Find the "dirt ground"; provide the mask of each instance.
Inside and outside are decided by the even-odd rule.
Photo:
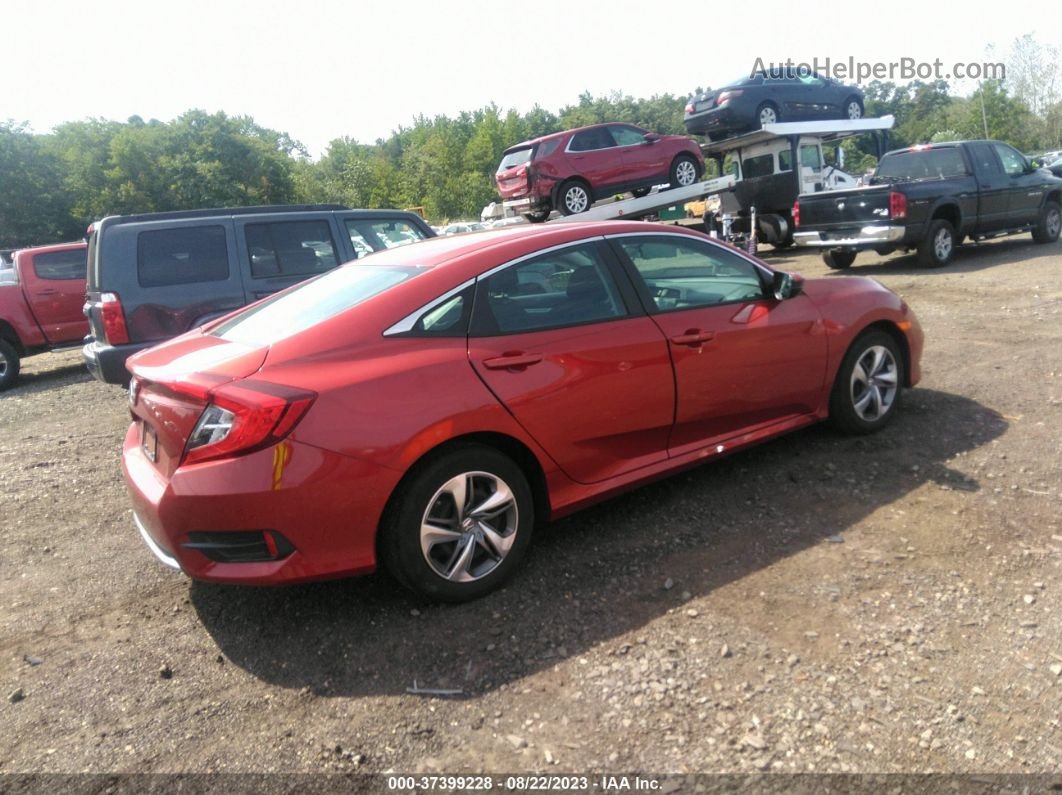
[[[0,398],[0,773],[336,773],[895,772],[1058,773],[1062,764],[1062,244],[1036,246],[1025,235],[961,249],[951,267],[924,271],[909,257],[862,254],[849,274],[877,278],[909,300],[927,331],[923,383],[907,393],[898,419],[880,435],[855,439],[817,427],[647,487],[538,531],[528,564],[508,587],[481,601],[456,607],[418,603],[383,575],[275,590],[197,584],[156,562],[134,529],[119,469],[119,447],[128,419],[125,392],[91,380],[74,352],[28,359],[21,384]],[[815,254],[767,253],[776,267],[833,278]],[[449,689],[452,695],[415,694],[414,689]]]

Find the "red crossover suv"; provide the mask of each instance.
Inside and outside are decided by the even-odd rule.
[[[909,306],[879,283],[855,276],[805,281],[690,230],[629,221],[503,228],[380,251],[133,357],[129,400],[134,420],[124,441],[123,466],[139,531],[157,557],[195,578],[234,583],[280,583],[368,572],[382,562],[399,580],[432,599],[459,600],[480,596],[510,577],[527,548],[536,521],[556,518],[668,472],[710,460],[826,418],[850,433],[877,431],[895,416],[903,388],[919,381],[923,335]]]
[[[532,222],[545,221],[553,208],[566,215],[582,212],[602,197],[631,190],[636,197],[646,195],[654,185],[688,186],[698,181],[704,170],[704,158],[699,146],[689,138],[672,135],[663,136],[629,124],[614,123],[596,125],[552,134],[515,145],[505,150],[496,174],[496,183],[502,199]]]

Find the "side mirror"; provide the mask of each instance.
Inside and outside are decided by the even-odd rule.
[[[654,132],[647,132],[643,137],[645,143],[650,144],[658,142],[660,139],[660,135]]]
[[[797,274],[791,274],[777,270],[774,274],[771,285],[771,292],[776,300],[780,301],[792,298],[800,294],[803,288],[803,277]]]

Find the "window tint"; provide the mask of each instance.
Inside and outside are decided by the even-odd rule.
[[[36,277],[47,280],[63,280],[86,279],[87,258],[85,249],[72,250],[40,253],[33,257],[33,267]]]
[[[628,313],[616,286],[605,264],[597,253],[595,243],[566,249],[539,256],[504,269],[481,281],[476,303],[476,317],[473,323],[474,333],[484,336],[558,327],[600,321],[624,316]]]
[[[561,138],[555,138],[539,143],[535,158],[537,160],[541,160],[552,154],[557,148],[561,142]]]
[[[587,151],[613,147],[615,143],[607,128],[601,127],[587,130],[577,133],[572,138],[569,147],[569,151]]]
[[[1025,170],[1025,161],[1023,156],[1015,150],[1005,144],[995,143],[993,145],[998,155],[1003,167],[1005,173],[1012,176],[1023,174]]]
[[[254,345],[268,345],[316,325],[416,275],[422,270],[413,266],[396,266],[392,267],[348,265],[307,282],[292,290],[283,292],[252,306],[213,329],[211,333],[224,339]]]
[[[469,288],[426,311],[418,318],[412,329],[412,334],[420,336],[463,336],[467,333],[469,320],[469,313],[472,302],[472,288]]]
[[[875,176],[908,179],[933,179],[966,174],[967,170],[961,154],[955,146],[949,146],[903,152],[883,157]]]
[[[773,174],[774,170],[774,158],[773,154],[766,154],[743,159],[743,171],[745,179],[767,176]]]
[[[779,171],[792,171],[792,157],[791,150],[787,149],[781,151],[778,153]]]
[[[759,270],[750,262],[720,246],[694,241],[677,240],[673,238],[639,236],[630,238],[621,238],[617,241],[643,279],[658,311],[669,311],[759,299],[765,295]]]
[[[308,221],[280,222],[256,224],[248,224],[245,229],[245,237],[251,263],[251,270],[253,278],[316,274],[334,268],[338,263],[329,223],[323,220]]]
[[[141,232],[138,236],[138,257],[137,264],[139,284],[144,287],[152,287],[201,282],[223,281],[229,278],[229,261],[224,226],[190,226]]]
[[[622,146],[639,145],[645,143],[644,135],[645,131],[629,127],[621,126],[613,126],[609,128],[616,145]]]
[[[973,142],[968,145],[972,160],[976,164],[978,173],[985,175],[997,175],[1003,173],[998,160],[993,153],[990,146],[985,143]]]

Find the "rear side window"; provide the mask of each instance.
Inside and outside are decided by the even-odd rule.
[[[332,269],[338,264],[334,243],[328,222],[321,220],[248,224],[245,230],[246,243],[250,257],[252,277],[257,278],[316,274]]]
[[[70,280],[86,278],[87,258],[85,249],[39,253],[33,257],[33,270],[38,278],[46,280]]]
[[[223,281],[229,279],[229,262],[224,226],[191,226],[140,232],[138,237],[137,276],[141,287],[155,287],[202,282]]]
[[[747,158],[743,161],[744,175],[746,179],[767,176],[774,173],[774,154],[765,154],[763,155]]]

